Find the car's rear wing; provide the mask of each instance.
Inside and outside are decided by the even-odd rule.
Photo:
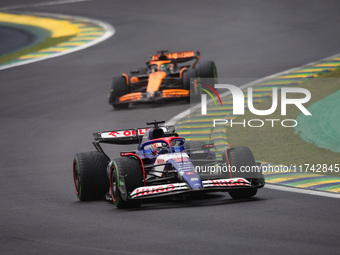
[[[164,53],[165,51],[160,54],[158,54],[152,55],[152,59],[153,61],[162,60],[172,60],[170,61],[179,63],[189,61],[195,59],[199,59],[200,54],[199,51],[192,51],[178,52]]]
[[[130,129],[123,130],[105,131],[94,133],[93,134],[94,137],[96,142],[114,144],[140,144],[144,135],[151,128],[147,127],[146,128],[142,128]],[[175,132],[175,130],[173,126],[160,126],[159,129],[162,129],[164,133],[164,137],[174,136],[178,136]]]

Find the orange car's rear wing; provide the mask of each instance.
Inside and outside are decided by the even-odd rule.
[[[199,51],[186,51],[184,52],[177,52],[158,54],[152,55],[152,59],[153,61],[162,60],[169,60],[173,62],[177,62],[177,63],[189,61],[195,59],[199,59],[199,55],[200,55]]]

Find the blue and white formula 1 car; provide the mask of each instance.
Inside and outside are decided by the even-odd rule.
[[[76,154],[73,164],[73,177],[76,195],[82,201],[101,199],[106,195],[107,199],[112,200],[116,207],[123,208],[139,206],[144,201],[167,197],[177,197],[191,194],[221,191],[229,192],[232,198],[239,199],[252,197],[257,193],[257,189],[263,187],[265,183],[261,169],[255,162],[252,152],[246,147],[225,148],[220,161],[216,160],[215,153],[210,150],[214,145],[202,143],[200,147],[194,147],[195,143],[190,143],[176,134],[173,127],[159,126],[165,121],[155,121],[146,124],[155,126],[151,128],[144,128],[110,131],[94,133],[95,140],[93,143],[97,151],[81,153]],[[111,160],[102,149],[101,143],[114,144],[138,144],[137,150],[120,153],[121,157]],[[205,172],[201,169],[210,169]]]

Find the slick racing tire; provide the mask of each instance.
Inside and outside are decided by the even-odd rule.
[[[75,155],[73,163],[73,178],[75,190],[77,196],[80,201],[98,200],[104,197],[108,190],[109,186],[109,181],[106,174],[106,170],[108,163],[108,158],[104,153],[96,151],[89,152],[79,153]]]
[[[231,190],[229,191],[229,195],[234,199],[245,199],[250,198],[256,195],[257,192],[257,188],[248,188],[250,189],[235,190]]]
[[[226,164],[231,166],[232,170],[228,174],[228,178],[235,178],[239,177],[244,178],[252,182],[252,185],[261,180],[262,182],[263,176],[261,171],[256,171],[256,164],[252,151],[247,147],[234,147],[229,149],[225,148],[222,153],[222,159]],[[238,189],[229,191],[230,196],[235,199],[240,199],[249,198],[256,195],[257,191],[257,188],[246,188],[242,189]],[[245,168],[249,169],[249,172],[244,172]]]
[[[198,84],[197,82],[193,82],[193,80],[198,78],[198,73],[196,69],[186,69],[188,70],[184,71],[182,80],[183,84],[183,89],[191,91],[190,92],[190,100],[195,100],[191,103],[197,103],[195,102],[199,99],[201,90],[199,89]]]
[[[114,204],[118,209],[125,208],[130,208],[137,207],[141,204],[138,201],[128,200],[127,197],[132,191],[139,187],[143,186],[143,179],[142,170],[140,164],[137,159],[132,158],[128,157],[122,157],[114,160],[110,170],[110,186],[112,198]]]
[[[217,69],[215,63],[212,61],[206,61],[200,63],[198,69],[198,74],[200,78],[204,78],[205,79],[201,82],[207,83],[212,86],[216,83],[217,83]]]
[[[118,76],[113,78],[112,85],[109,94],[109,104],[110,104],[116,109],[124,109],[128,108],[129,104],[130,103],[119,103],[118,101],[119,97],[120,97],[128,93],[129,91],[126,82],[126,78],[123,76]]]
[[[198,77],[197,72],[197,70],[195,69],[190,69],[192,68],[185,70],[183,74],[183,89],[191,90],[190,89],[192,84],[191,84],[190,80],[193,79],[197,78]]]

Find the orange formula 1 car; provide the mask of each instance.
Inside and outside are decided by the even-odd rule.
[[[199,64],[200,56],[198,51],[177,52],[169,53],[166,51],[159,51],[157,55],[152,55],[151,60],[147,61],[146,66],[141,68],[137,71],[131,71],[129,75],[124,73],[120,76],[113,77],[113,82],[109,94],[109,103],[116,109],[121,109],[128,108],[130,102],[151,102],[160,101],[168,99],[181,98],[190,98],[190,92],[199,95],[198,83],[196,82],[198,78],[217,78],[217,70],[213,61],[206,61]]]

